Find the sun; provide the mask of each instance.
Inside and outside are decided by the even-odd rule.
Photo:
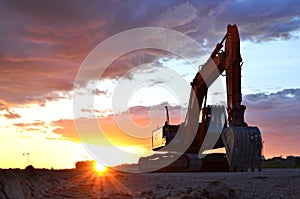
[[[97,162],[96,162],[94,167],[94,171],[98,174],[105,174],[103,173],[107,172],[107,167],[104,165]]]

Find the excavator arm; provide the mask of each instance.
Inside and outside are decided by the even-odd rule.
[[[189,141],[193,139],[194,131],[197,131],[198,136],[196,136],[197,146],[199,147],[190,148],[189,153],[196,153],[202,145],[207,134],[208,126],[208,115],[206,105],[207,92],[212,83],[225,71],[227,96],[227,109],[228,123],[229,127],[225,126],[221,135],[223,143],[226,149],[230,170],[246,170],[249,166],[252,169],[257,166],[261,170],[261,135],[259,129],[256,127],[248,127],[244,119],[244,114],[246,106],[242,105],[241,82],[241,67],[242,59],[240,53],[240,40],[237,25],[228,25],[226,34],[220,43],[217,44],[209,59],[201,68],[191,83],[192,89],[188,110],[185,121],[185,141]],[[199,129],[194,129],[196,127],[192,125],[198,122],[199,120],[200,111],[202,111],[202,117]],[[225,40],[225,50],[221,51]]]
[[[246,107],[241,104],[242,100],[241,87],[241,65],[242,59],[240,53],[240,40],[237,25],[228,25],[226,34],[220,43],[217,44],[213,52],[210,56],[209,60],[204,64],[191,83],[192,89],[194,94],[191,95],[192,100],[190,102],[189,109],[188,113],[193,113],[192,108],[194,108],[192,104],[197,99],[199,110],[203,109],[202,108],[203,102],[207,95],[208,87],[226,70],[227,107],[228,119],[229,126],[233,125],[240,126],[247,126],[244,120],[244,111]],[[200,144],[201,145],[206,134],[204,129],[205,123],[205,117],[203,117],[201,122],[202,126],[202,132]],[[225,40],[225,51],[221,51],[224,42]],[[199,117],[199,114],[193,114],[193,117]],[[199,120],[199,118],[195,118],[192,122]],[[205,113],[205,109],[201,110],[204,111],[202,115],[206,115]],[[187,119],[186,122],[190,122]]]

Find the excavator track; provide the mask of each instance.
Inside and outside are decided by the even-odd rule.
[[[253,172],[257,168],[261,172],[262,162],[261,156],[262,142],[261,133],[257,127],[241,126],[230,126],[232,127],[225,128],[222,132],[221,137],[225,146],[230,171],[248,171],[249,167]]]
[[[148,172],[197,172],[201,171],[202,165],[202,161],[198,156],[197,154],[181,154],[169,152],[170,153],[160,154],[155,154],[147,157],[143,157],[139,159],[138,166],[139,166],[139,170],[141,173]]]

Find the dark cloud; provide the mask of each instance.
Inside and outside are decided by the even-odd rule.
[[[162,50],[156,49],[142,49],[140,50],[136,50],[125,54],[121,56],[112,62],[107,68],[104,72],[102,76],[104,78],[115,78],[124,77],[129,79],[132,78],[130,71],[133,68],[144,64],[151,63],[155,62],[157,64],[156,66],[160,64],[155,61],[158,59],[162,57],[163,56],[168,56],[166,57],[174,56],[172,54]]]
[[[70,91],[73,87],[73,83],[74,76],[76,72],[72,66],[68,63],[61,65],[62,63],[57,62],[53,61],[39,61],[39,63],[32,61],[15,62],[11,61],[0,61],[1,67],[0,83],[0,87],[3,99],[8,102],[14,104],[20,104],[33,102],[37,102],[42,104],[48,99],[57,99],[58,97],[57,92],[66,92]]]
[[[281,123],[274,123],[274,121],[282,121],[285,125],[281,128],[285,128],[291,125],[298,125],[297,122],[300,118],[300,89],[284,89],[284,90],[273,93],[268,94],[264,93],[260,93],[248,95],[246,95],[244,99],[244,103],[250,108],[246,111],[249,112],[249,117],[258,121],[259,123],[259,118],[263,118],[263,123],[273,127],[281,125]]]
[[[21,104],[35,102],[42,104],[47,100],[55,100],[59,99],[53,93],[67,93],[72,90],[74,80],[80,64],[91,50],[100,42],[115,34],[133,28],[151,26],[171,28],[187,34],[195,39],[210,53],[215,44],[224,36],[227,23],[235,23],[239,26],[243,40],[250,40],[258,42],[279,39],[288,39],[293,37],[293,32],[299,29],[300,20],[299,16],[300,10],[300,1],[257,1],[173,1],[169,0],[163,1],[95,1],[67,0],[62,2],[47,0],[40,2],[34,1],[2,0],[0,6],[0,64],[1,68],[0,79],[0,90],[2,99],[9,104]],[[135,53],[121,58],[112,65],[105,73],[105,77],[114,78],[122,75],[132,68],[142,63],[149,63],[155,61],[160,56],[172,56],[163,52],[145,51],[139,54]],[[202,56],[191,51],[191,56]],[[133,78],[128,74],[128,79]]]
[[[300,121],[300,89],[284,89],[284,90],[273,93],[268,94],[264,93],[260,93],[249,95],[244,96],[244,104],[247,105],[246,116],[246,120],[249,125],[258,126],[262,133],[263,139],[266,141],[267,151],[268,154],[268,150],[273,152],[272,156],[273,155],[279,155],[284,154],[289,155],[291,154],[285,154],[289,151],[293,151],[294,154],[300,154],[299,147],[298,148],[300,137],[299,131],[300,127],[299,119]]]
[[[107,95],[108,93],[108,91],[107,90],[103,90],[97,89],[93,91],[93,94],[98,95]]]
[[[293,32],[299,30],[300,25],[299,10],[299,6],[300,2],[288,0],[283,2],[265,1],[264,2],[258,1],[251,2],[245,1],[236,4],[233,8],[239,8],[237,13],[240,17],[236,18],[241,26],[241,34],[243,34],[243,38],[256,40],[257,41],[262,41],[278,39],[287,39],[291,37]],[[250,19],[252,19],[252,23],[248,23]]]
[[[250,40],[258,42],[280,39],[288,39],[293,37],[293,32],[299,30],[300,26],[300,20],[299,16],[300,10],[299,6],[300,2],[291,0],[287,1],[276,2],[269,0],[261,2],[263,1],[254,0],[256,1],[216,1],[207,3],[191,1],[194,6],[199,9],[198,15],[199,19],[192,22],[194,27],[198,27],[197,31],[191,34],[197,38],[208,39],[209,46],[219,40],[224,33],[225,26],[229,23],[236,23],[239,27],[242,40]],[[203,13],[199,11],[203,9]],[[184,30],[184,27],[180,28]]]

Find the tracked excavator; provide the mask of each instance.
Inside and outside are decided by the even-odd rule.
[[[194,171],[245,171],[258,169],[260,172],[262,162],[261,158],[262,140],[260,130],[256,127],[248,126],[244,119],[244,114],[246,106],[242,105],[241,82],[241,75],[242,59],[240,53],[240,40],[237,25],[227,25],[227,32],[221,42],[217,44],[209,59],[199,70],[191,83],[191,93],[187,113],[185,119],[181,124],[175,125],[170,124],[168,110],[166,106],[167,119],[163,127],[157,129],[152,132],[152,151],[165,151],[165,153],[159,153],[146,157],[140,157],[138,164],[141,172],[146,171],[155,171],[172,172],[179,171],[183,172]],[[227,107],[212,105],[206,105],[208,89],[213,82],[224,72],[226,77]],[[204,154],[205,149],[216,149],[225,147],[226,153],[218,153]],[[225,43],[224,51],[222,50],[224,41]],[[186,148],[181,146],[188,144]],[[161,167],[156,165],[162,165]]]

